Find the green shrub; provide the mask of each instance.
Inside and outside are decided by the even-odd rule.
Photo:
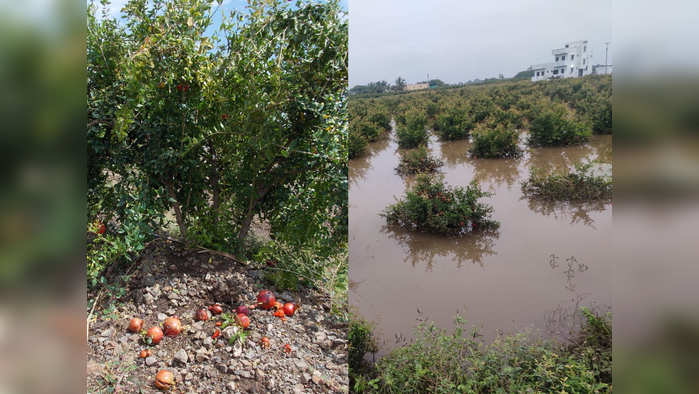
[[[417,130],[424,130],[426,126],[427,122],[427,117],[426,119],[425,113],[419,110],[411,110],[405,113],[405,126],[410,129]]]
[[[574,114],[566,106],[558,104],[551,108],[543,110],[531,123],[530,130],[529,144],[533,146],[560,146],[584,143],[588,140],[591,133],[591,128],[586,122],[575,119]]]
[[[379,139],[381,135],[381,129],[375,124],[365,120],[359,119],[350,123],[350,133],[354,133],[362,136],[369,142],[373,142]]]
[[[510,158],[519,156],[522,153],[518,146],[519,135],[513,128],[504,126],[502,124],[495,127],[480,125],[477,127],[472,136],[472,144],[470,152],[473,157],[482,158]]]
[[[499,337],[491,343],[487,344],[475,339],[477,332],[464,330],[464,321],[457,316],[455,329],[451,332],[437,328],[432,324],[423,323],[419,326],[413,343],[395,350],[377,363],[371,388],[366,391],[383,393],[402,392],[437,393],[508,393],[531,392],[561,392],[576,393],[611,392],[611,375],[606,372],[611,363],[611,331],[598,332],[598,343],[582,341],[571,347],[561,346],[549,341],[537,341],[522,334]],[[610,323],[605,319],[592,315],[596,319],[609,327]]]
[[[368,143],[366,139],[361,135],[355,132],[350,132],[348,139],[348,154],[350,159],[353,159],[363,155],[365,153]]]
[[[611,177],[595,175],[592,172],[592,163],[577,165],[575,171],[567,171],[559,173],[546,174],[539,169],[533,169],[528,180],[522,182],[521,188],[524,194],[530,197],[547,200],[570,201],[580,201],[603,200],[611,199],[613,188]]]
[[[366,353],[375,353],[378,349],[372,330],[371,325],[360,317],[353,314],[350,318],[348,330],[348,370],[349,374],[351,391],[356,392],[366,392],[371,386],[371,376],[374,373],[373,366],[364,360]]]
[[[472,231],[497,227],[498,223],[490,218],[493,210],[491,206],[478,202],[479,198],[491,196],[491,193],[483,192],[474,181],[466,187],[449,187],[444,184],[442,179],[422,174],[417,177],[415,186],[407,192],[403,199],[388,207],[382,214],[386,219],[389,225],[397,225],[413,231],[417,231],[448,235],[462,235]]]
[[[428,118],[433,118],[438,114],[440,109],[438,104],[435,102],[428,102],[426,108],[426,114]]]
[[[387,112],[379,111],[370,113],[367,118],[371,123],[376,125],[382,129],[388,131],[391,129],[390,121],[390,117]]]
[[[427,131],[424,127],[416,129],[407,126],[403,126],[398,128],[397,132],[398,144],[400,148],[407,149],[415,148],[421,145],[426,145],[428,141],[428,136]]]
[[[409,175],[419,173],[423,173],[432,172],[443,165],[442,161],[430,155],[426,147],[421,146],[417,148],[406,152],[402,155],[401,160],[396,170],[398,174],[405,175]]]
[[[592,129],[595,134],[612,134],[612,105],[610,101],[606,99],[606,101],[598,103],[591,117],[592,119]]]
[[[377,347],[370,324],[356,316],[352,316],[349,323],[348,332],[348,362],[350,371],[361,371],[365,365],[364,358],[367,353],[373,353],[377,351]]]
[[[435,123],[435,131],[441,140],[454,140],[463,139],[468,137],[473,125],[466,110],[459,108],[451,108],[438,116]]]

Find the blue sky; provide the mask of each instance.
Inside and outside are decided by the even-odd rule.
[[[219,15],[218,20],[220,23],[220,12],[222,11],[226,13],[233,10],[239,10],[244,9],[246,2],[245,0],[223,0],[218,13]],[[129,0],[112,0],[110,7],[110,11],[113,16],[117,16],[122,8]],[[348,4],[348,0],[340,0],[341,5],[346,11]],[[217,1],[212,1],[212,4],[215,8],[218,4]]]

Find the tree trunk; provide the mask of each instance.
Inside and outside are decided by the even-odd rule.
[[[172,204],[175,213],[176,219],[182,238],[186,240],[187,231],[186,227],[180,206],[177,200],[175,192],[172,183],[168,183],[167,185],[170,198],[175,201]]]
[[[255,213],[255,209],[258,202],[262,200],[265,196],[271,189],[273,185],[269,185],[259,190],[253,184],[253,188],[246,213],[242,223],[241,228],[238,234],[238,240],[241,245],[250,229],[252,221],[254,217]]]
[[[213,150],[213,146],[209,143],[209,149],[211,157],[211,172],[209,177],[210,181],[210,187],[212,191],[212,210],[214,215],[213,220],[215,225],[218,221],[218,217],[220,202],[220,190],[219,179],[216,156]]]

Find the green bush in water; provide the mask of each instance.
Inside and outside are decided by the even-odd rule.
[[[398,174],[405,175],[410,175],[420,173],[434,172],[438,168],[444,165],[442,161],[430,155],[426,147],[421,146],[417,148],[406,152],[401,156],[401,160],[396,170]]]
[[[497,228],[499,224],[491,218],[493,207],[478,201],[481,197],[490,197],[490,193],[482,191],[474,180],[466,187],[450,187],[445,185],[441,177],[435,177],[420,173],[416,179],[414,187],[405,194],[404,198],[386,208],[382,214],[386,218],[388,225],[396,225],[412,231],[416,231],[447,235],[463,235],[469,232],[474,231]]]
[[[479,124],[479,125],[472,134],[472,145],[470,149],[471,155],[476,158],[511,158],[519,156],[522,153],[518,146],[519,135],[515,129],[511,126],[506,126],[501,124],[496,126]]]
[[[457,140],[467,138],[473,126],[473,122],[470,120],[469,115],[465,109],[459,108],[450,108],[438,116],[435,123],[435,131],[441,140]]]
[[[553,108],[544,109],[531,123],[530,130],[529,144],[533,146],[561,146],[585,143],[591,135],[591,127],[587,122],[576,119],[574,113],[562,104],[554,104]]]
[[[528,180],[522,182],[521,188],[524,194],[529,197],[547,200],[564,201],[582,201],[607,200],[612,198],[613,186],[611,177],[607,176],[594,175],[592,172],[592,163],[577,165],[574,171],[555,172],[550,174],[545,174],[539,169],[533,169]]]
[[[367,117],[369,121],[385,131],[390,131],[391,127],[390,122],[390,117],[387,112],[380,111],[371,112]]]
[[[422,128],[411,128],[406,125],[398,128],[397,132],[398,144],[400,148],[405,149],[410,149],[415,148],[421,145],[426,145],[428,141],[428,136],[427,131],[424,127]]]
[[[354,133],[362,136],[369,142],[373,142],[378,140],[381,135],[381,129],[375,124],[365,120],[360,119],[350,122],[350,133]]]
[[[348,155],[350,159],[353,159],[362,156],[365,152],[368,144],[367,140],[363,136],[356,132],[350,131],[348,139]]]

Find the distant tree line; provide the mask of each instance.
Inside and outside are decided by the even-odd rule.
[[[350,95],[367,95],[400,92],[404,91],[407,85],[407,81],[403,78],[399,76],[392,85],[383,80],[375,82],[370,82],[365,85],[356,85],[349,90]],[[534,71],[528,70],[518,72],[514,77],[506,78],[501,74],[497,77],[481,79],[477,78],[469,81],[450,84],[446,83],[439,79],[431,79],[428,81],[421,81],[417,83],[428,83],[430,88],[437,88],[460,87],[468,85],[479,85],[505,81],[506,80],[516,81],[520,80],[531,79]]]
[[[365,85],[356,85],[349,90],[349,93],[353,95],[372,94],[377,94],[393,92],[399,92],[404,91],[407,85],[407,80],[399,76],[396,79],[393,85],[389,84],[388,82],[383,80],[369,83]],[[420,83],[429,83],[429,88],[445,87],[449,85],[438,79],[430,79],[432,80],[417,82]]]

